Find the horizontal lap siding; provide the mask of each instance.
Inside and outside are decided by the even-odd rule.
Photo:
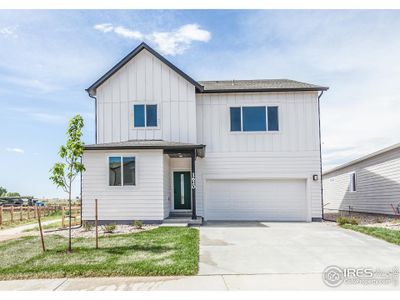
[[[200,216],[204,214],[203,206],[204,188],[206,178],[243,178],[295,178],[308,179],[311,181],[309,190],[311,202],[311,217],[317,218],[321,218],[321,187],[319,181],[315,182],[311,180],[313,174],[319,174],[320,167],[319,152],[307,152],[305,153],[289,153],[285,154],[255,153],[249,155],[242,153],[218,153],[208,154],[204,159],[197,159],[197,172],[196,176],[197,188],[197,196],[198,200],[197,207]]]
[[[82,183],[82,190],[83,206],[82,211],[84,220],[94,220],[94,199],[98,198],[99,206],[99,220],[162,220],[164,215],[163,190],[164,182],[163,175],[163,155],[161,150],[139,151],[127,150],[125,151],[87,151],[84,153],[83,160],[86,170],[83,174]],[[134,187],[112,187],[108,186],[108,169],[107,158],[109,154],[122,155],[134,155],[136,158],[136,179],[137,185]]]
[[[198,143],[206,144],[206,156],[202,159],[197,159],[196,173],[198,208],[199,215],[203,214],[204,181],[207,176],[230,177],[234,176],[238,178],[265,177],[273,178],[286,177],[309,179],[310,184],[307,191],[311,204],[311,218],[321,218],[321,181],[311,181],[312,175],[320,173],[319,131],[318,118],[318,101],[316,92],[298,92],[296,93],[248,93],[204,95],[197,95],[197,133]],[[279,106],[279,132],[234,132],[230,132],[230,122],[229,107],[248,105]]]
[[[394,214],[390,204],[397,205],[400,201],[400,150],[397,149],[377,156],[329,174],[325,175],[323,180],[324,192],[324,201],[327,205],[327,209],[340,210],[348,210],[350,205],[354,211],[388,214]],[[349,192],[349,173],[356,171],[357,192]]]

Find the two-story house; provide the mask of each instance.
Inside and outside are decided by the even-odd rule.
[[[321,195],[321,162],[319,116],[319,97],[327,87],[283,79],[263,80],[195,81],[146,44],[142,43],[86,90],[95,101],[96,121],[96,144],[86,145],[83,160],[86,169],[82,178],[82,190],[83,220],[95,220],[95,199],[98,199],[100,222],[130,222],[136,219],[148,222],[160,222],[171,215],[178,212],[190,214],[194,218],[202,217],[207,220],[318,221],[322,218]]]

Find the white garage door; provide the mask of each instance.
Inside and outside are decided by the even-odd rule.
[[[307,221],[306,180],[244,180],[206,180],[205,220],[248,220],[271,221]]]

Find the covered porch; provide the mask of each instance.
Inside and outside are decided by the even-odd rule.
[[[117,155],[125,156],[129,154],[134,161],[134,171],[135,175],[134,186],[106,187],[98,186],[102,189],[89,189],[96,191],[93,197],[103,197],[113,214],[108,220],[117,218],[128,222],[137,219],[149,222],[153,221],[169,224],[174,223],[201,224],[202,219],[197,217],[196,180],[196,160],[205,156],[205,145],[174,142],[159,140],[132,140],[128,141],[103,144],[85,145],[87,156],[99,155],[99,161],[102,154],[106,157]],[[116,205],[133,207],[131,212],[116,210]],[[94,164],[90,170],[96,178],[99,174]],[[119,195],[123,193],[123,198],[119,199]],[[110,196],[115,199],[111,201]],[[127,177],[122,174],[123,178]]]

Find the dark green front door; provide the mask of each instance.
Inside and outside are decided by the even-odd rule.
[[[191,191],[190,176],[190,172],[174,172],[173,181],[174,179],[174,209],[191,209]]]

